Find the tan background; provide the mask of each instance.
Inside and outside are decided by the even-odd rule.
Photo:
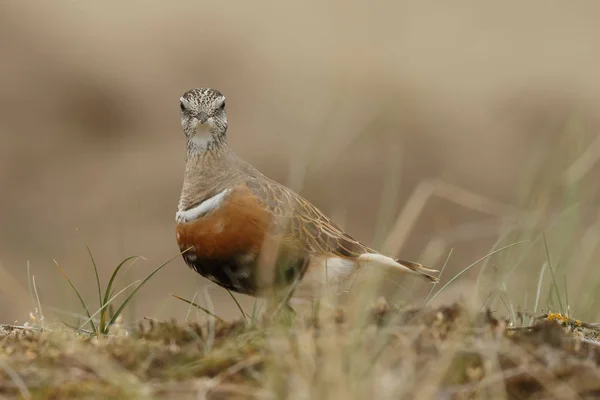
[[[437,178],[508,205],[520,205],[520,196],[544,154],[558,142],[557,169],[569,166],[562,160],[563,144],[580,154],[595,133],[600,87],[600,3],[593,1],[424,2],[420,1],[315,1],[265,1],[116,2],[26,1],[2,2],[0,14],[0,322],[24,321],[30,308],[26,266],[29,259],[43,305],[80,313],[77,301],[51,261],[56,258],[91,301],[95,301],[92,270],[75,228],[82,230],[101,267],[102,281],[123,257],[136,254],[147,257],[128,273],[127,279],[139,278],[177,252],[174,237],[174,216],[182,178],[184,138],[179,125],[178,97],[191,87],[208,86],[220,89],[228,98],[230,145],[245,159],[274,178],[297,189],[367,244],[380,245],[416,184],[426,179]],[[438,268],[450,246],[455,248],[448,275],[489,251],[499,226],[492,216],[438,197],[428,201],[401,252],[403,257],[432,260]],[[191,297],[206,281],[190,272],[179,258],[141,291],[133,315],[157,318],[182,317],[188,309],[169,296],[169,292]],[[225,292],[210,289],[218,313],[232,313],[232,303]],[[559,137],[574,112],[582,128],[562,141]],[[430,243],[443,237],[441,262]]]

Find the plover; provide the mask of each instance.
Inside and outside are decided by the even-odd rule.
[[[238,157],[227,145],[227,118],[225,97],[217,90],[209,88],[191,89],[180,98],[181,124],[187,140],[186,164],[182,190],[176,217],[176,238],[186,264],[193,270],[221,286],[236,292],[259,297],[285,289],[295,297],[310,299],[318,295],[320,290],[327,286],[342,288],[361,270],[366,273],[371,269],[382,268],[418,274],[431,281],[438,280],[433,274],[437,272],[414,262],[404,261],[383,255],[364,245],[345,232],[311,203],[290,189],[270,179]]]

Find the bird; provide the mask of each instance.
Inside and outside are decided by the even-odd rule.
[[[181,125],[186,138],[185,169],[181,194],[176,214],[176,239],[184,261],[191,269],[220,286],[231,291],[260,298],[274,295],[277,301],[288,302],[292,297],[307,300],[315,299],[324,288],[331,287],[339,292],[346,290],[359,272],[380,268],[416,274],[432,282],[437,282],[436,270],[427,268],[417,262],[406,261],[384,255],[363,244],[347,233],[310,202],[289,188],[267,177],[235,154],[227,144],[228,123],[225,97],[220,91],[210,88],[196,88],[185,92],[180,99]]]

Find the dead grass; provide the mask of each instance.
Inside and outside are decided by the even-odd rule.
[[[393,224],[383,247],[389,254],[398,254],[429,201],[437,197],[490,216],[507,228],[490,230],[499,237],[491,251],[446,280],[444,273],[453,253],[452,243],[463,233],[457,231],[432,239],[434,253],[427,265],[439,265],[443,254],[448,254],[441,270],[445,281],[440,290],[434,285],[421,307],[392,307],[382,300],[368,307],[369,301],[356,299],[343,309],[329,309],[313,305],[312,313],[272,320],[258,317],[258,312],[247,315],[232,295],[244,318],[229,323],[191,300],[186,302],[208,314],[201,322],[187,323],[147,320],[137,327],[124,327],[120,321],[124,309],[144,283],[167,264],[163,264],[143,279],[116,292],[116,275],[132,257],[117,265],[105,286],[101,285],[98,270],[88,246],[98,292],[98,306],[87,304],[64,270],[59,267],[86,313],[73,330],[45,322],[33,275],[29,279],[35,321],[27,326],[5,326],[0,333],[0,397],[47,398],[223,398],[350,399],[511,398],[524,399],[565,398],[595,398],[600,396],[600,348],[597,339],[600,326],[571,318],[571,307],[583,318],[597,319],[597,282],[586,272],[598,243],[596,238],[600,222],[584,223],[578,178],[587,174],[599,157],[587,155],[574,161],[558,188],[550,184],[518,208],[506,205],[438,179],[419,183]],[[442,305],[448,300],[439,294],[464,275],[477,271],[461,293],[464,302]],[[567,286],[580,276],[586,278],[586,284],[570,292]],[[550,199],[554,190],[564,194],[564,201],[552,206]],[[586,226],[587,240],[578,240],[577,226]],[[469,235],[480,236],[483,232],[475,226],[466,226]],[[135,286],[127,296],[117,306],[112,300]],[[352,298],[379,292],[354,290]],[[534,181],[554,174],[542,170]],[[403,298],[416,300],[410,287]],[[380,219],[394,221],[382,211]]]
[[[49,399],[78,398],[423,398],[585,398],[600,395],[600,347],[595,341],[583,338],[582,328],[558,318],[540,319],[531,327],[509,328],[507,321],[497,319],[489,312],[476,312],[461,304],[435,308],[394,308],[381,301],[370,308],[361,323],[342,309],[320,318],[298,318],[290,324],[263,319],[252,328],[243,321],[223,322],[214,319],[204,324],[148,321],[129,331],[117,326],[110,336],[94,337],[60,328],[40,329],[4,326],[0,334],[0,396]]]

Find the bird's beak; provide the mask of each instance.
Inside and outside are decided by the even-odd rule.
[[[206,122],[208,118],[205,112],[202,111],[201,110],[197,116],[197,118],[200,122],[202,124],[206,123]]]

